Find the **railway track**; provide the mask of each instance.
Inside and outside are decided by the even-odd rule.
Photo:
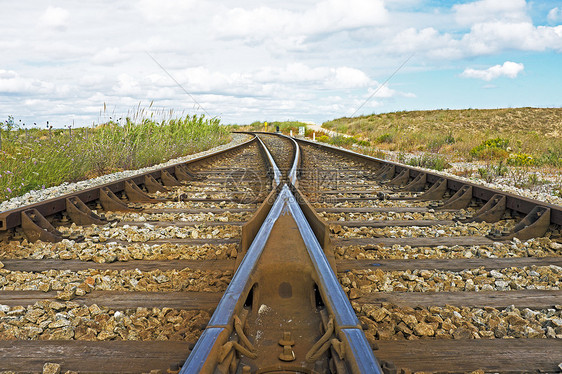
[[[560,237],[562,208],[348,152],[262,132],[241,145],[216,154],[68,196],[0,213],[0,371],[36,372],[46,369],[83,372],[339,373],[462,372],[556,372],[562,359],[562,263]]]

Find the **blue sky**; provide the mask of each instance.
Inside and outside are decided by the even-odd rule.
[[[288,0],[281,2],[270,0],[251,0],[238,4],[222,0],[141,0],[134,2],[99,0],[86,2],[25,0],[17,2],[3,2],[0,17],[0,121],[11,115],[29,125],[35,123],[43,127],[48,120],[57,127],[90,125],[134,114],[138,106],[160,118],[172,108],[176,115],[202,113],[220,117],[224,123],[248,123],[258,120],[301,120],[319,123],[352,114],[361,106],[360,114],[408,110],[449,108],[562,107],[562,5],[560,1],[490,0],[463,1],[397,0]],[[409,57],[407,64],[382,88],[382,83]],[[378,88],[376,96],[365,102]]]

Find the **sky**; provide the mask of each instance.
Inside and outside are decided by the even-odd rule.
[[[45,128],[47,121],[56,127],[93,125],[113,119],[154,115],[154,119],[193,113],[220,118],[224,124],[295,120],[319,123],[336,118],[406,110],[523,107],[562,107],[562,2],[555,0],[534,1],[514,0],[443,1],[437,0],[258,0],[236,2],[220,0],[197,1],[193,0],[104,0],[76,1],[0,0],[0,122],[14,116],[17,123]]]

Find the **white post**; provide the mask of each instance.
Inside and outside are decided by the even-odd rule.
[[[290,132],[290,136],[293,137],[293,133],[291,129]]]
[[[315,132],[313,132],[313,141],[315,141]]]

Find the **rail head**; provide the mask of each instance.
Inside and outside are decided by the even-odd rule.
[[[318,278],[320,290],[323,294],[325,304],[330,308],[335,318],[336,325],[340,327],[356,327],[360,325],[359,321],[354,311],[338,281],[317,239],[304,214],[298,204],[294,195],[291,192],[291,198],[288,203],[291,214],[295,220],[308,251],[316,271]]]
[[[298,186],[298,174],[301,157],[300,147],[294,138],[287,136],[283,134],[276,133],[262,132],[250,132],[250,134],[263,134],[281,137],[286,139],[291,142],[294,149],[294,157],[291,166],[291,168],[288,173],[288,179],[291,184]],[[271,155],[268,150],[268,157],[272,156]],[[274,163],[272,157],[270,162]],[[264,148],[268,149],[267,148],[264,144]]]
[[[282,175],[272,156],[270,152],[261,139],[257,136],[256,137],[261,148],[265,154],[272,168],[273,174],[273,178],[276,186],[282,183],[281,182]]]
[[[281,214],[284,204],[283,194],[287,193],[282,189],[261,227],[241,262],[218,305],[208,325],[209,326],[226,326],[230,324],[234,316],[234,312],[237,306],[244,302],[244,292],[249,290],[250,278],[268,239],[274,224]]]
[[[294,152],[294,157],[292,165],[290,170],[288,174],[288,179],[290,183],[294,186],[298,187],[298,171],[300,163],[301,156],[300,152],[300,148],[298,144],[295,140],[294,138],[282,134],[278,134],[290,140],[293,145],[295,151]]]

